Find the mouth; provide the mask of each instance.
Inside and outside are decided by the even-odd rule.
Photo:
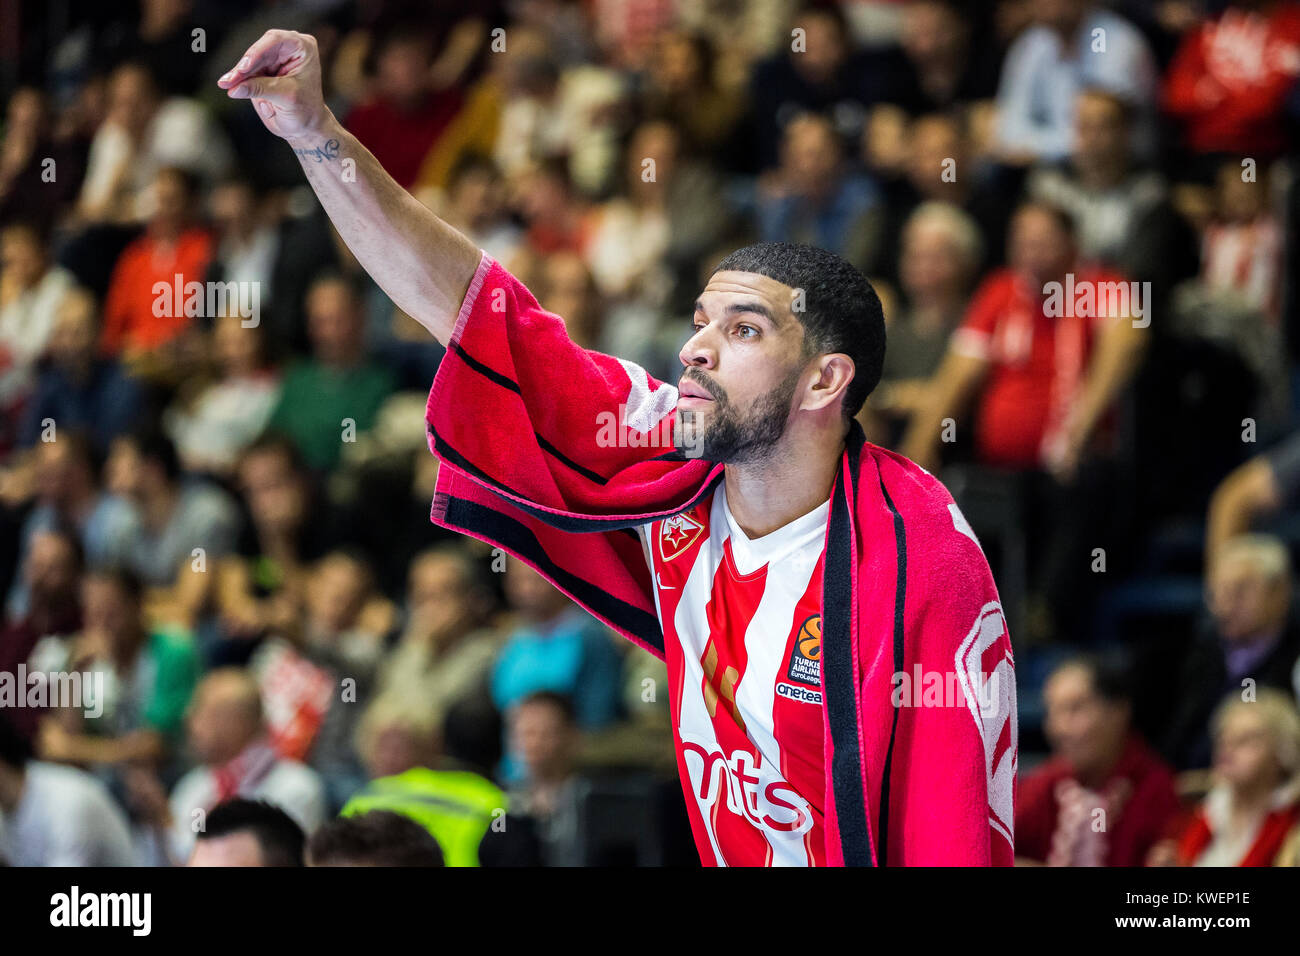
[[[690,380],[682,380],[679,387],[679,405],[687,401],[702,402],[710,402],[714,400],[711,394],[702,386]]]

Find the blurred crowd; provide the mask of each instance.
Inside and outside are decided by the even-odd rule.
[[[143,0],[133,3],[22,0],[5,8],[0,77],[0,855],[9,864],[677,864],[694,860],[673,762],[664,667],[611,633],[525,565],[428,522],[439,462],[428,451],[422,411],[443,350],[364,275],[305,184],[296,157],[214,83],[268,27],[310,31],[323,50],[327,104],[405,188],[521,278],[584,346],[626,358],[675,383],[694,298],[723,254],[756,239],[814,243],[841,254],[873,279],[889,322],[884,378],[859,418],[870,440],[910,456],[948,483],[991,561],[1017,650],[1021,738],[1016,855],[1044,865],[1263,865],[1300,863],[1300,630],[1290,601],[1300,540],[1300,333],[1296,135],[1300,128],[1300,3],[1283,0],[841,0],[281,0]],[[77,673],[97,692],[96,707],[56,706],[58,676]],[[189,283],[254,292],[186,307]]]

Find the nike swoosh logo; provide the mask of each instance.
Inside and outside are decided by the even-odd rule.
[[[659,572],[656,573],[656,578],[658,585],[661,589],[676,589],[675,586],[670,585],[666,585],[662,583],[661,576]]]

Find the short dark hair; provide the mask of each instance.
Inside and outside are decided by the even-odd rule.
[[[155,424],[151,424],[129,431],[123,436],[136,450],[142,459],[159,464],[169,481],[175,481],[181,476],[181,466],[175,445],[162,429]]]
[[[445,865],[441,848],[430,832],[412,819],[396,812],[375,810],[359,815],[336,818],[315,831],[308,844],[308,856],[314,866],[322,866],[359,863],[379,866],[402,867],[415,866],[440,867]]]
[[[739,271],[763,275],[802,291],[804,309],[794,312],[804,326],[804,357],[820,353],[845,353],[853,360],[856,371],[844,398],[844,417],[851,420],[880,381],[886,344],[886,336],[882,305],[875,290],[865,275],[842,257],[815,246],[784,242],[763,242],[741,248],[724,257],[713,271]]]
[[[244,832],[253,836],[259,846],[264,866],[272,867],[304,867],[305,835],[301,827],[281,808],[266,801],[235,797],[218,804],[207,815],[204,829],[196,835],[198,840],[217,839]]]
[[[308,471],[296,442],[285,433],[274,429],[267,429],[243,449],[238,458],[237,471],[243,468],[248,460],[262,455],[273,454],[281,456],[286,462],[293,473],[297,475],[303,475]]]
[[[1098,697],[1112,704],[1131,704],[1135,695],[1133,669],[1127,657],[1119,653],[1083,653],[1070,656],[1055,667],[1052,671],[1053,676],[1061,671],[1071,668],[1081,669],[1088,674],[1091,687]]]
[[[490,776],[502,757],[502,721],[500,712],[485,695],[467,694],[454,702],[447,710],[443,720],[443,748],[447,756],[480,771],[485,776]]]
[[[1077,223],[1073,214],[1062,206],[1048,200],[1037,198],[1031,198],[1023,201],[1016,208],[1013,215],[1017,216],[1026,210],[1035,209],[1043,212],[1052,218],[1067,237],[1073,240],[1077,234]]]
[[[514,706],[518,707],[537,704],[553,708],[560,714],[566,725],[573,726],[577,725],[577,715],[574,701],[570,696],[550,690],[540,690],[527,695]]]
[[[109,582],[130,602],[138,607],[144,603],[145,585],[140,575],[130,568],[119,564],[108,564],[93,567],[84,575],[84,579],[101,579]]]

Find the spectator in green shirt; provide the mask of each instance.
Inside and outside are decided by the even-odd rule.
[[[159,764],[172,752],[182,730],[185,711],[200,673],[199,659],[188,631],[146,627],[142,607],[142,584],[129,570],[92,570],[82,580],[83,632],[61,647],[36,647],[29,666],[48,671],[71,671],[89,675],[95,699],[85,698],[83,707],[65,707],[43,721],[38,736],[38,751],[42,759],[90,765],[105,769],[137,762]]]
[[[313,357],[293,362],[286,372],[281,395],[267,429],[284,433],[295,442],[309,467],[324,472],[338,464],[343,440],[350,440],[371,427],[384,400],[395,390],[396,382],[390,371],[367,360],[364,343],[365,316],[357,291],[341,276],[320,277],[309,289],[306,299],[309,335],[312,345]]]

